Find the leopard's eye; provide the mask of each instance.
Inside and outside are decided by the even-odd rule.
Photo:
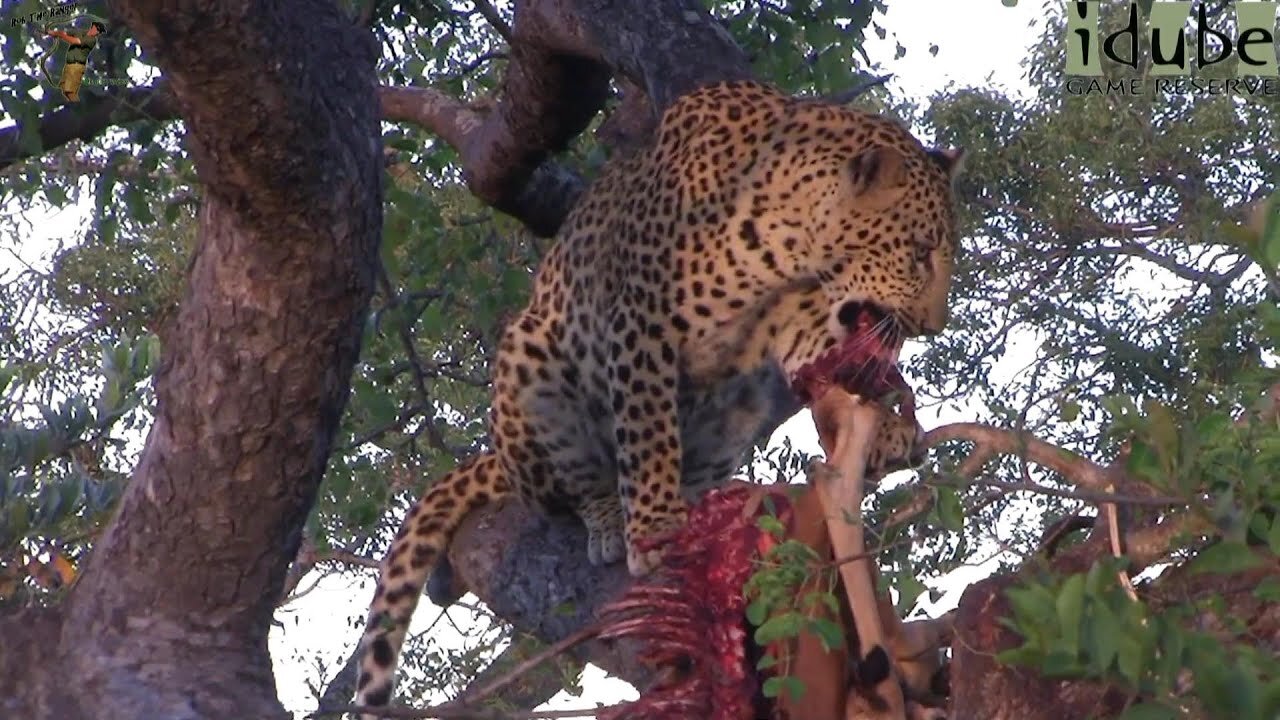
[[[923,263],[928,261],[930,257],[933,248],[918,241],[913,244],[913,259],[917,262]]]

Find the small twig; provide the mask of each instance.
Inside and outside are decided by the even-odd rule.
[[[486,0],[474,0],[475,8],[504,40],[509,44],[512,42],[513,33],[511,27],[492,4]]]
[[[304,536],[295,557],[293,564],[289,569],[286,578],[280,597],[280,604],[286,602],[301,580],[315,565],[316,555],[316,546],[310,537]]]
[[[1097,521],[1097,517],[1074,514],[1062,518],[1052,523],[1042,532],[1039,543],[1039,552],[1050,558],[1056,554],[1057,548],[1066,536],[1077,531],[1092,529]]]
[[[354,450],[367,443],[375,441],[388,433],[402,429],[413,417],[430,409],[428,405],[422,404],[415,404],[401,411],[393,420],[362,435],[355,437],[345,450]]]
[[[1104,502],[1100,506],[1107,520],[1110,544],[1113,557],[1120,558],[1124,553],[1117,506],[1115,502]],[[1132,601],[1136,602],[1138,598],[1136,590],[1127,572],[1122,567],[1117,573],[1117,578],[1121,586]]]
[[[464,698],[462,704],[471,707],[496,693],[500,690],[542,663],[563,653],[572,647],[598,635],[603,628],[599,623],[594,623],[545,648],[517,665],[496,679]]]
[[[890,73],[882,76],[874,77],[852,88],[828,95],[824,99],[828,102],[839,105],[844,105],[852,101],[866,92],[878,86],[883,85],[893,77]]]
[[[380,561],[376,559],[367,557],[345,550],[338,549],[318,554],[316,558],[316,562],[322,562],[331,561],[368,568],[378,568],[380,565]]]
[[[504,51],[495,51],[483,53],[464,65],[456,71],[449,75],[450,78],[461,78],[471,74],[484,64],[493,60],[505,60],[509,59],[509,54]]]
[[[422,405],[427,408],[434,408],[431,394],[427,386],[427,375],[417,351],[412,334],[407,323],[399,323],[396,330],[411,367],[413,381]],[[466,454],[464,450],[450,445],[436,426],[433,417],[424,412],[423,425],[429,444],[435,449],[458,458]],[[389,307],[399,306],[403,301],[394,288],[384,266],[379,263],[377,271],[377,281]]]
[[[1150,497],[1126,495],[1110,495],[1104,492],[1096,492],[1085,490],[1065,490],[1033,482],[1019,482],[979,479],[968,481],[968,484],[990,487],[1010,492],[1023,491],[1068,499],[1073,499],[1100,505],[1109,504],[1119,504],[1158,507],[1180,507],[1188,504],[1188,499],[1169,496],[1154,496]],[[956,483],[941,481],[926,481],[929,485],[955,487]]]

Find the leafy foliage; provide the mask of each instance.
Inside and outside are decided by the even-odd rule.
[[[839,601],[834,593],[837,578],[834,568],[822,560],[811,547],[797,540],[787,538],[785,526],[777,515],[770,498],[765,498],[766,507],[770,512],[757,518],[757,526],[772,539],[772,544],[744,589],[750,602],[746,610],[747,620],[755,627],[754,640],[761,648],[779,642],[786,649],[789,641],[804,633],[816,635],[827,650],[843,646],[845,641],[842,626],[819,613],[839,614]],[[780,657],[766,651],[757,663],[757,669],[771,671],[762,688],[765,697],[776,697],[785,692],[798,699],[804,691],[803,683],[790,673],[791,659],[786,652]],[[806,585],[812,585],[812,589],[805,590]]]
[[[74,574],[74,565],[88,547],[95,529],[102,523],[117,498],[127,473],[104,466],[104,448],[127,442],[119,433],[129,425],[120,422],[143,407],[145,400],[140,384],[148,380],[159,357],[158,341],[153,335],[103,348],[100,372],[101,388],[96,396],[72,395],[56,406],[34,403],[38,417],[29,417],[13,399],[20,396],[24,376],[32,375],[32,368],[16,365],[0,365],[0,417],[14,418],[0,423],[0,605],[48,599],[43,591],[60,589]],[[56,567],[60,582],[49,582],[45,565]]]
[[[1196,614],[1215,612],[1213,600],[1154,608],[1132,600],[1112,581],[1120,565],[1113,561],[1098,562],[1087,574],[1076,574],[1059,581],[1030,581],[1006,593],[1013,612],[1007,623],[1025,636],[1024,645],[1000,654],[1001,662],[1033,667],[1047,677],[1104,679],[1128,691],[1137,702],[1126,711],[1124,718],[1174,718],[1202,716],[1246,720],[1267,720],[1280,712],[1280,662],[1273,653],[1255,646],[1246,628],[1226,626],[1218,633],[1194,630]],[[1220,568],[1224,571],[1235,571],[1240,565],[1230,562]],[[1249,552],[1242,545],[1230,550],[1230,555]],[[1216,553],[1225,560],[1228,552]]]

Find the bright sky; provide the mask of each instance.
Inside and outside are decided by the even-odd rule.
[[[1026,0],[1011,9],[997,0],[893,0],[880,22],[890,33],[884,41],[869,35],[869,55],[895,77],[890,84],[896,92],[923,98],[949,85],[997,86],[1019,93],[1027,92],[1020,65],[1027,49],[1040,32],[1028,26],[1041,18],[1040,0]],[[322,678],[327,678],[346,657],[357,637],[372,589],[371,576],[359,581],[328,578],[306,595],[278,613],[279,625],[271,631],[270,641],[281,699],[301,717],[316,705],[306,684],[318,680],[314,661],[318,656],[328,667]],[[0,278],[23,262],[40,263],[58,237],[70,237],[88,215],[87,204],[31,218],[33,226],[22,238],[0,238]],[[629,685],[606,677],[594,668],[586,673],[583,697],[557,696],[543,709],[570,709],[615,702],[636,695]],[[939,587],[947,592],[936,605],[924,607],[932,616],[954,606],[963,588],[989,571],[980,567],[956,571]],[[798,450],[820,454],[807,411],[785,424],[774,437],[775,444],[786,436]],[[420,632],[435,620],[439,611],[423,598],[410,632]],[[920,419],[926,428],[965,418],[963,411],[942,417],[922,411]],[[1032,347],[1009,353],[1008,371],[1015,371]],[[449,616],[465,630],[469,612],[454,608]],[[897,42],[908,50],[904,58],[893,60]],[[936,57],[927,53],[930,44],[940,46]],[[436,631],[457,634],[440,623]]]

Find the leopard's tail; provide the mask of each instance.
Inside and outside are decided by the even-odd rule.
[[[386,706],[391,699],[397,663],[406,632],[424,586],[460,523],[470,511],[510,494],[510,487],[494,454],[490,452],[473,457],[432,485],[408,512],[380,568],[379,578],[360,645],[360,667],[356,697],[357,705]],[[362,720],[374,720],[375,715],[364,715]]]

